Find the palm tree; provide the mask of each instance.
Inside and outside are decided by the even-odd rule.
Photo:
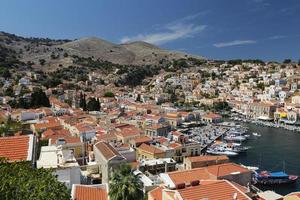
[[[141,181],[139,180],[138,176],[134,175],[132,170],[131,169],[130,165],[126,164],[122,164],[119,169],[113,172],[111,176],[109,193],[110,197],[110,200],[142,200],[144,196],[142,191],[143,185]]]

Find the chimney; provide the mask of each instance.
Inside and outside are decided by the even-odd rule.
[[[184,189],[186,185],[184,184],[186,183],[180,183],[176,185],[176,189]]]
[[[234,193],[233,196],[233,200],[237,200],[237,193]]]

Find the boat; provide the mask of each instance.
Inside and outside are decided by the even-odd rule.
[[[238,153],[231,151],[226,150],[222,148],[208,148],[206,152],[209,154],[216,155],[225,155],[230,157],[233,156],[237,156],[238,154]]]
[[[240,141],[241,142],[246,140],[246,137],[242,136],[237,135],[239,136],[233,135],[229,135],[223,138],[228,141]]]
[[[227,151],[231,151],[236,153],[240,153],[245,152],[250,148],[244,146],[238,145],[235,144],[237,143],[223,143],[219,144],[219,147],[222,148]]]
[[[255,132],[253,132],[252,135],[255,136],[260,137],[261,135]]]
[[[299,176],[293,175],[289,175],[282,171],[276,172],[261,171],[260,173],[255,172],[253,178],[253,180],[255,184],[270,185],[276,185],[283,184],[294,183],[297,181],[298,177]]]
[[[248,166],[241,164],[240,163],[241,166],[248,169],[249,170],[254,172],[255,171],[259,170],[259,167],[253,166]]]

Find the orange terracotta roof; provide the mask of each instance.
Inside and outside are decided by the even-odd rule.
[[[146,145],[148,144],[143,143],[142,145],[137,148],[139,149],[146,152],[153,154],[159,154],[164,153],[164,151],[154,146]]]
[[[100,141],[107,141],[113,139],[117,139],[116,134],[112,132],[110,133],[109,133],[97,136],[97,140]]]
[[[179,143],[175,142],[176,143],[172,143],[167,147],[175,149],[182,147],[183,146]]]
[[[201,185],[201,181],[199,186],[188,187],[180,190],[178,190],[178,191],[183,200],[192,200],[209,199],[218,200],[233,199],[233,196],[236,195],[238,200],[246,200],[251,199],[243,193],[241,191],[228,181],[222,180],[218,181],[213,182],[215,183]]]
[[[172,134],[175,136],[179,136],[184,134],[178,131],[172,131]]]
[[[178,117],[174,115],[175,116],[171,115],[166,115],[165,118],[168,119],[178,119],[180,117]]]
[[[196,169],[180,171],[177,171],[168,173],[169,176],[175,185],[183,183],[189,183],[193,181],[198,180],[213,179],[209,173],[203,168],[196,168]]]
[[[67,103],[61,102],[56,98],[55,97],[51,97],[49,98],[50,104],[52,104],[58,106],[62,108],[70,108],[70,107]]]
[[[111,125],[115,128],[123,129],[121,128],[130,128],[135,126],[129,124],[123,123],[116,123]]]
[[[176,119],[178,117],[178,113],[168,113],[164,116],[173,118],[175,117]]]
[[[108,143],[106,142],[99,142],[95,144],[95,148],[97,148],[102,155],[108,160],[109,160],[117,156],[122,157],[117,150]]]
[[[136,137],[136,138],[132,140],[136,143],[142,143],[151,142],[152,140],[153,139],[147,136],[138,136],[140,137]]]
[[[41,123],[35,124],[34,125],[35,129],[39,130],[42,129],[54,128],[58,128],[62,126],[60,125],[59,121],[51,119],[52,120],[48,120],[48,122]]]
[[[229,158],[225,155],[221,156],[198,156],[190,157],[186,158],[188,159],[192,162],[196,162],[207,161],[224,160],[229,160]]]
[[[54,130],[50,129],[47,130],[42,133],[42,137],[44,138],[48,138],[50,136],[55,134]]]
[[[141,129],[137,128],[123,128],[125,129],[120,129],[122,130],[115,133],[118,135],[124,137],[138,136],[141,135],[142,132]]]
[[[78,200],[108,200],[108,195],[106,189],[102,188],[98,188],[90,186],[86,186],[78,185],[76,186],[75,187],[75,199]]]
[[[2,157],[6,158],[10,161],[16,161],[31,160],[27,158],[30,157],[31,157],[31,150],[33,149],[29,149],[34,147],[33,146],[33,145],[30,146],[30,142],[33,142],[33,136],[25,135],[21,136],[3,137],[0,137],[0,157]]]
[[[229,174],[237,172],[241,173],[250,172],[248,169],[234,163],[224,163],[224,164],[208,166],[209,167],[205,167],[209,173],[210,173],[218,177],[223,176],[229,175]]]
[[[167,138],[163,137],[158,137],[160,138],[155,138],[155,140],[161,144],[165,143],[169,141]]]
[[[77,124],[75,125],[76,129],[80,132],[84,132],[91,131],[95,130],[95,129],[92,125],[84,123],[79,123],[81,124]]]
[[[154,189],[150,191],[149,190],[149,195],[153,198],[151,199],[158,200],[162,200],[162,194],[163,188],[162,187],[158,187]]]
[[[203,114],[202,118],[222,118],[222,116],[218,114],[213,113],[209,113],[204,115]]]
[[[48,138],[54,135],[62,135],[66,136],[70,135],[70,131],[66,129],[55,130],[51,129],[48,129],[42,133],[42,137],[44,138]]]
[[[161,124],[153,124],[150,126],[146,126],[145,129],[157,130],[158,129],[159,129],[164,127],[166,127]]]
[[[275,104],[270,101],[265,101],[263,102],[253,102],[252,105],[262,106],[266,107],[275,106],[273,105]]]
[[[151,120],[158,120],[162,118],[161,116],[153,115],[146,115],[145,118]]]

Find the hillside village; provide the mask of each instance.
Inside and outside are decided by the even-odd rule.
[[[245,167],[231,162],[226,155],[213,156],[205,154],[205,149],[219,136],[229,130],[224,120],[229,117],[258,122],[280,127],[297,129],[300,119],[300,92],[300,65],[287,59],[283,63],[234,60],[236,61],[215,61],[205,60],[205,67],[201,66],[180,67],[181,70],[170,71],[162,70],[148,79],[147,83],[134,86],[119,86],[109,83],[104,83],[103,73],[95,71],[88,72],[86,80],[78,81],[62,82],[53,87],[42,85],[43,76],[34,71],[20,73],[10,70],[2,74],[0,81],[2,85],[0,93],[1,110],[0,115],[1,124],[0,155],[10,162],[29,161],[34,168],[53,168],[58,181],[62,183],[69,189],[72,199],[109,199],[113,171],[126,164],[130,167],[132,172],[142,184],[142,192],[149,200],[190,199],[265,199],[267,195],[279,196],[279,199],[286,199],[298,193],[281,196],[273,192],[259,192],[251,185],[252,171]],[[186,131],[186,128],[200,126],[202,135],[200,139]]]

